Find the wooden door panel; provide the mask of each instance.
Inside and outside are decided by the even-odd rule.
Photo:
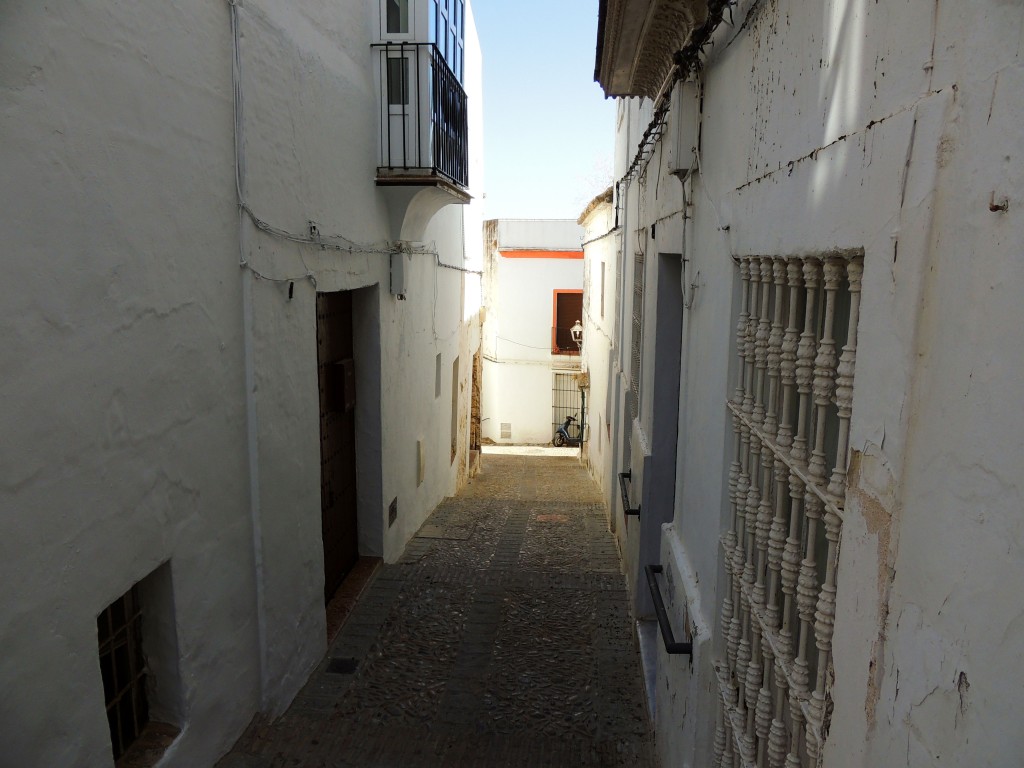
[[[325,570],[325,600],[329,600],[358,557],[356,474],[355,455],[355,372],[351,292],[317,293],[317,336],[320,409],[322,526]]]

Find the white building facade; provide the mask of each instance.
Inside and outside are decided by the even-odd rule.
[[[1020,538],[1024,416],[1019,408],[1024,232],[1019,210],[1024,186],[1019,124],[1024,105],[1020,54],[1024,12],[1017,4],[837,0],[816,4],[774,0],[641,2],[606,0],[601,5],[596,75],[608,94],[621,97],[616,128],[619,303],[610,381],[613,467],[604,480],[638,614],[654,621],[663,602],[654,690],[658,749],[665,766],[999,766],[1019,763],[1024,741],[1020,728],[1024,550]]]
[[[569,414],[579,419],[583,410],[579,384],[580,348],[571,336],[572,325],[582,320],[583,274],[582,228],[573,220],[529,220],[497,219],[484,222],[484,304],[486,308],[482,345],[482,440],[502,444],[550,444],[557,425]]]
[[[325,601],[355,556],[396,558],[433,507],[467,478],[472,360],[479,347],[481,250],[477,204],[481,189],[480,53],[469,5],[462,0],[179,3],[130,12],[116,2],[10,3],[0,27],[2,201],[6,278],[0,282],[2,397],[0,460],[0,686],[0,764],[103,767],[125,750],[147,721],[166,724],[163,765],[210,765],[227,750],[256,712],[281,713],[326,650]],[[403,119],[381,117],[404,109],[425,142],[419,156],[386,156],[385,135]],[[394,41],[413,44],[432,79],[429,89],[386,62]],[[445,107],[431,101],[445,87]]]
[[[587,385],[587,423],[590,427],[588,438],[582,446],[581,458],[596,481],[603,487],[609,487],[614,453],[611,437],[611,417],[614,407],[608,385],[616,347],[614,342],[616,330],[618,248],[613,190],[609,188],[594,198],[582,212],[578,222],[583,228],[584,269],[583,340],[581,363]]]

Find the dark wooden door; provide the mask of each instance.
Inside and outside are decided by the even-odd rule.
[[[317,336],[320,413],[322,531],[323,537],[325,572],[325,600],[329,601],[358,558],[356,472],[355,429],[355,384],[352,303],[351,292],[317,293]]]

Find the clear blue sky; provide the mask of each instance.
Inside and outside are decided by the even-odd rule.
[[[472,0],[483,59],[485,217],[490,218],[577,218],[585,205],[611,182],[615,106],[593,80],[598,0]]]

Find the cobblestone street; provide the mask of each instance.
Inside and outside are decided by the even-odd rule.
[[[257,719],[219,765],[223,768],[404,768],[408,766],[654,766],[653,749],[623,577],[597,489],[574,457],[486,455],[481,473],[460,495],[441,504],[409,545],[401,562],[382,567],[310,680],[285,715],[271,723]]]

